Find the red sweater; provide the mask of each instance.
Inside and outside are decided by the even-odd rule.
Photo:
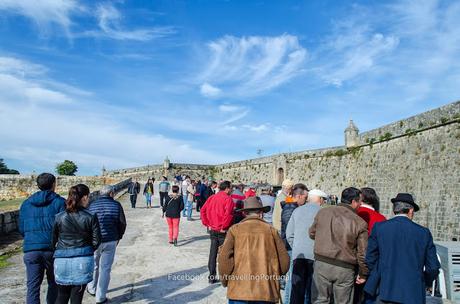
[[[208,198],[204,205],[200,210],[201,219],[203,224],[204,225],[212,230],[216,231],[227,230],[230,226],[232,224],[233,218],[234,203],[230,195],[229,195],[223,191],[221,191],[216,194]]]
[[[385,216],[374,210],[364,206],[362,206],[357,210],[357,214],[368,223],[368,233],[370,236],[373,227],[375,223],[384,221],[386,220]]]

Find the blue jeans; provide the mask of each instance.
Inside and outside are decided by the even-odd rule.
[[[292,252],[293,251],[288,251],[288,252],[290,259],[290,265],[288,273],[286,275],[286,283],[284,292],[285,292],[284,296],[284,300],[283,302],[284,304],[288,304],[290,303],[291,289],[291,280],[293,267]]]
[[[189,201],[187,201],[186,205],[187,215],[187,216],[190,220],[192,216],[193,203],[193,200]]]
[[[95,266],[94,268],[93,281],[88,284],[88,290],[92,293],[96,295],[96,302],[101,302],[105,300],[110,280],[111,269],[114,259],[117,243],[117,241],[110,242],[101,243],[99,247],[94,254]]]
[[[47,295],[46,300],[48,304],[54,304],[57,298],[57,286],[55,282],[53,267],[53,252],[49,251],[31,251],[25,253],[23,259],[26,267],[27,285],[27,297],[26,304],[33,304],[40,303],[40,287],[44,277],[45,271],[47,276],[48,286]]]
[[[147,207],[150,207],[151,205],[152,194],[150,193],[145,193],[145,195]]]
[[[247,301],[237,300],[233,300],[229,299],[229,304],[273,304],[273,302],[259,301]]]
[[[187,200],[188,196],[189,195],[182,195],[185,208],[183,210],[183,217],[186,217],[187,215],[188,199]]]

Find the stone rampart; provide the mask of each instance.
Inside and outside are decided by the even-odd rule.
[[[386,135],[396,136],[408,134],[414,131],[437,125],[441,125],[449,121],[460,119],[460,101],[452,103],[408,118],[394,122],[389,124],[360,134],[360,140],[362,144],[378,140]]]
[[[30,175],[0,175],[0,200],[9,200],[27,197],[38,190],[36,183],[36,176]],[[120,177],[100,176],[57,176],[57,186],[56,193],[67,193],[70,187],[79,183],[83,183],[89,186],[92,191],[99,190],[104,185],[109,184],[113,184],[121,180]]]

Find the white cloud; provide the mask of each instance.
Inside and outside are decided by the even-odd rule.
[[[398,37],[391,35],[385,35],[379,32],[373,30],[369,27],[360,23],[348,20],[349,21],[340,24],[333,35],[327,38],[327,41],[316,52],[317,61],[319,65],[316,69],[317,74],[327,83],[340,87],[346,81],[352,80],[373,70],[377,65],[381,63],[382,58],[394,51],[399,43]]]
[[[100,31],[90,31],[83,34],[83,36],[87,36],[104,37],[119,40],[129,40],[146,41],[166,36],[175,33],[175,30],[171,27],[154,27],[128,30],[123,28],[121,23],[123,16],[119,10],[111,3],[106,3],[104,4],[98,4],[96,11],[96,15],[98,19],[98,24],[100,28]]]
[[[418,103],[441,102],[459,99],[457,80],[460,76],[460,18],[460,1],[425,0],[421,1],[403,0],[386,4],[365,7],[353,4],[346,12],[346,17],[335,21],[330,35],[326,36],[320,47],[312,51],[312,57],[310,69],[317,78],[307,80],[309,84],[318,85],[314,80],[319,80],[319,86],[331,85],[341,89],[337,98],[341,98],[346,104],[359,102],[379,106],[383,109],[383,105],[397,107],[400,113],[405,109],[413,114],[418,110],[413,107]]]
[[[0,0],[0,10],[2,10],[25,16],[31,19],[43,30],[47,30],[50,24],[56,24],[62,27],[67,32],[72,23],[70,16],[72,14],[83,9],[80,3],[75,0],[35,0],[37,1],[29,0]]]
[[[252,96],[262,94],[287,82],[300,73],[308,52],[300,44],[296,36],[288,35],[283,35],[274,37],[251,36],[239,38],[232,36],[226,36],[220,39],[208,43],[208,48],[212,58],[199,78],[203,84],[212,83],[212,86],[217,87],[221,90],[220,96]],[[208,97],[205,93],[204,96]]]
[[[258,133],[262,132],[267,131],[270,125],[265,123],[263,124],[258,125],[244,124],[242,127],[247,130]]]
[[[132,113],[123,109],[118,109],[87,99],[87,94],[82,98],[78,94],[83,91],[76,89],[64,90],[70,86],[62,84],[59,90],[55,89],[57,83],[42,72],[39,78],[47,81],[40,82],[32,77],[23,77],[21,70],[28,63],[17,58],[3,57],[0,61],[8,64],[0,64],[0,132],[2,157],[20,162],[26,167],[38,170],[53,170],[55,164],[62,159],[72,159],[87,172],[98,173],[103,164],[108,168],[115,168],[161,162],[165,155],[178,162],[219,162],[230,159],[227,155],[221,153],[217,154],[196,147],[194,142],[169,138],[159,134],[144,132],[124,123],[124,115],[141,115],[142,113]],[[19,67],[19,71],[14,71],[13,66]],[[14,132],[10,131],[14,125]]]
[[[40,65],[31,63],[17,58],[9,57],[0,57],[0,87],[1,97],[0,101],[12,103],[19,105],[26,103],[29,104],[67,104],[72,102],[72,98],[61,91],[52,87],[52,85],[44,86],[41,81],[46,78],[46,68]],[[67,86],[68,90],[72,87]]]
[[[218,88],[213,86],[206,82],[201,85],[200,90],[201,94],[206,97],[217,97],[221,92],[222,91]]]
[[[219,106],[219,110],[222,112],[236,112],[242,109],[242,107],[233,105],[225,104]]]

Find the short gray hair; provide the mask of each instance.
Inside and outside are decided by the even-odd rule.
[[[414,205],[413,207],[411,204],[404,202],[394,202],[393,205],[393,212],[396,214],[403,213],[407,213],[410,209],[414,209]]]
[[[106,185],[104,186],[103,186],[101,190],[99,192],[100,195],[109,195],[114,192],[114,187],[110,185]]]

